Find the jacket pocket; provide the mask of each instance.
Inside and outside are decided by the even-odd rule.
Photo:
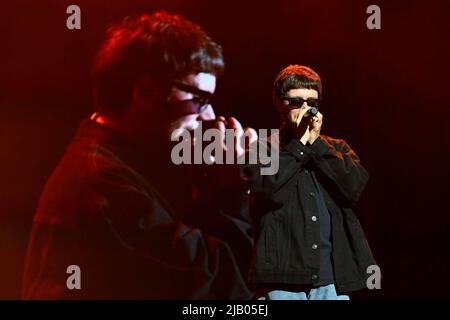
[[[278,261],[279,253],[277,249],[277,244],[279,240],[278,227],[278,223],[271,212],[266,219],[264,230],[264,236],[265,258],[265,263],[275,267],[279,265]]]

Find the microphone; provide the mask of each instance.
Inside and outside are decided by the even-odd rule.
[[[307,117],[311,117],[315,116],[318,112],[318,109],[315,107],[311,107],[305,114],[304,116]]]

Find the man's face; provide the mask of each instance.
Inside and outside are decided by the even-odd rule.
[[[289,102],[286,100],[282,100],[280,106],[279,111],[283,120],[289,124],[293,123],[295,118],[296,120],[300,112],[300,108],[307,105],[311,107],[305,100],[302,105],[294,108],[289,106]],[[313,99],[318,99],[318,91],[314,89],[305,89],[291,89],[286,93],[286,97],[291,98],[300,98],[304,100]]]
[[[176,130],[176,135],[181,134],[181,130],[195,130],[198,126],[200,121],[205,120],[214,120],[216,117],[212,106],[208,100],[211,98],[215,91],[216,85],[216,76],[208,73],[189,74],[179,79],[172,88],[168,98],[168,102],[170,106],[170,112],[171,120],[169,128],[169,136]]]

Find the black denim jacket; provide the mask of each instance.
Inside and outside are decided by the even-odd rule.
[[[35,215],[26,260],[23,287],[23,297],[29,299],[250,299],[253,293],[248,289],[245,279],[252,253],[251,224],[238,214],[232,214],[216,203],[209,206],[199,204],[191,205],[191,182],[185,169],[170,165],[170,150],[154,146],[138,148],[112,130],[85,119],[73,141],[47,183]],[[65,283],[69,276],[66,271],[69,265],[78,265],[81,270],[81,290],[69,290]]]
[[[297,139],[293,139],[282,130],[279,146],[279,171],[273,175],[260,175],[261,164],[246,164],[241,166],[241,173],[248,181],[251,191],[251,203],[250,211],[254,225],[254,256],[249,276],[250,282],[257,285],[271,284],[318,285],[320,281],[319,273],[320,267],[320,241],[319,223],[312,217],[317,215],[313,181],[311,175],[315,175],[331,215],[333,252],[332,257],[335,276],[335,284],[338,291],[343,292],[353,291],[366,287],[367,267],[376,263],[372,255],[361,226],[352,209],[368,181],[368,173],[361,165],[358,157],[345,141],[335,139],[322,135],[311,145],[304,145]],[[274,137],[269,137],[267,147],[270,152],[270,144]]]

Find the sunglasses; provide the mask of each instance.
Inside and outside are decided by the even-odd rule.
[[[312,98],[304,99],[300,97],[283,97],[282,100],[284,100],[288,102],[288,104],[283,106],[290,108],[288,109],[295,109],[299,108],[306,102],[308,106],[316,108],[318,108],[319,104],[319,99],[315,98]]]
[[[175,82],[173,86],[182,91],[193,94],[194,97],[191,99],[178,101],[174,103],[180,113],[187,114],[199,114],[205,111],[208,106],[212,103],[213,94],[210,93],[189,85],[178,82]]]

